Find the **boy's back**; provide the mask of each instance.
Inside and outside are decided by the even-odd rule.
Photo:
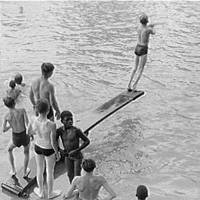
[[[96,176],[92,175],[93,176],[89,176],[85,175],[87,176],[79,176],[74,180],[79,192],[80,198],[86,199],[90,199],[92,200],[97,198],[98,194],[99,191],[101,187],[106,181],[104,177],[100,176]]]
[[[146,26],[140,25],[137,30],[138,36],[138,44],[146,46],[148,46],[149,40],[150,33],[151,35],[152,33],[152,28],[148,26]]]
[[[11,127],[13,132],[18,133],[23,132],[26,128],[25,123],[26,125],[25,118],[25,109],[21,108],[17,109],[17,108],[10,110],[8,114],[6,115],[6,119],[9,123]]]

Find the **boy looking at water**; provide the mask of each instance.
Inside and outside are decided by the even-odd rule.
[[[7,97],[3,99],[5,106],[8,107],[9,111],[5,116],[4,118],[3,125],[3,132],[4,132],[8,131],[11,127],[12,131],[12,139],[9,144],[8,149],[9,155],[9,159],[11,166],[10,176],[16,175],[16,171],[14,163],[13,149],[17,147],[24,146],[24,157],[25,155],[24,162],[24,177],[28,176],[31,170],[27,168],[29,160],[29,147],[30,139],[28,135],[26,133],[26,128],[28,125],[28,118],[26,112],[24,108],[20,108],[20,109],[15,108],[15,101],[12,97]]]
[[[88,138],[84,135],[82,131],[73,125],[73,116],[71,112],[69,111],[63,111],[61,114],[61,121],[64,125],[58,129],[57,130],[57,141],[60,136],[64,148],[64,152],[63,153],[65,157],[65,163],[67,168],[68,176],[70,183],[71,183],[74,177],[75,176],[79,176],[81,173],[81,165],[83,156],[81,152],[81,150],[88,146],[90,142]],[[83,142],[81,145],[80,142],[80,138]]]
[[[135,67],[133,70],[128,86],[128,91],[131,91],[136,89],[137,84],[140,79],[146,63],[147,59],[148,48],[149,38],[151,34],[155,34],[154,28],[154,24],[151,24],[147,25],[148,21],[148,16],[145,14],[144,14],[140,16],[140,23],[141,23],[137,30],[138,36],[137,47],[136,45],[135,52],[136,56],[135,63]],[[133,84],[132,89],[131,87],[132,81],[134,77],[137,72],[138,72],[138,76]],[[138,67],[139,65],[139,69]]]

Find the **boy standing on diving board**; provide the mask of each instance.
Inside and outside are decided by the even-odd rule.
[[[148,46],[150,34],[155,34],[154,25],[155,24],[151,24],[147,25],[148,21],[148,17],[146,14],[142,14],[139,19],[141,24],[140,25],[137,30],[138,35],[138,39],[137,44],[135,50],[136,57],[135,62],[135,67],[132,72],[130,80],[128,86],[128,91],[136,90],[136,88],[137,84],[141,77],[145,65],[147,60]],[[134,82],[132,88],[131,87],[132,82],[135,75],[138,70],[138,76]]]

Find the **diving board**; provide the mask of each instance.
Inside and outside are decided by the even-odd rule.
[[[144,92],[142,91],[132,91],[130,92],[126,90],[122,92],[116,96],[104,103],[93,111],[91,111],[84,113],[79,116],[79,119],[80,121],[76,123],[78,127],[80,127],[86,133],[95,127],[107,118],[114,114],[116,112],[124,107],[128,104],[135,100],[144,95]]]
[[[144,91],[133,91],[129,92],[127,91],[123,91],[123,92],[109,100],[94,110],[89,112],[80,114],[79,118],[79,122],[75,123],[76,126],[81,128],[86,134],[95,127],[103,121],[112,115],[116,112],[124,107],[128,104],[135,100],[144,95]],[[22,168],[18,171],[16,176],[10,177],[1,184],[2,189],[10,192],[17,196],[27,198],[32,191],[32,188],[36,186],[36,166],[35,159],[36,158],[32,157],[29,163],[29,168],[31,169],[31,173],[30,173],[28,178],[24,179],[23,176],[23,168]],[[61,175],[66,172],[66,168],[63,160],[60,160],[60,161],[56,163],[55,170],[55,178],[59,177]]]

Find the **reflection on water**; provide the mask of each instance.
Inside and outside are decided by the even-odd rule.
[[[162,22],[156,28],[156,35],[151,38],[148,62],[143,76],[138,87],[146,91],[146,96],[126,107],[104,122],[90,133],[92,143],[85,154],[94,157],[100,166],[97,170],[106,176],[116,190],[120,199],[132,199],[135,195],[135,189],[138,184],[146,184],[150,189],[152,199],[180,200],[187,199],[196,199],[200,196],[199,187],[200,142],[199,129],[200,110],[199,95],[199,54],[200,40],[199,36],[200,2],[144,2],[108,1],[104,2],[92,1],[84,1],[68,2],[60,1],[58,2],[1,2],[1,58],[0,79],[3,83],[17,71],[23,73],[25,81],[29,86],[31,81],[40,75],[40,66],[42,62],[52,62],[57,67],[51,81],[55,84],[57,96],[61,109],[69,109],[73,111],[77,119],[79,114],[97,107],[126,88],[132,67],[134,63],[134,48],[136,40],[136,34],[135,29],[138,22],[138,16],[141,12],[145,12],[149,15],[152,22]],[[1,148],[0,152],[3,162],[0,163],[2,168],[1,177],[6,177],[8,171],[6,167],[7,159],[5,155],[9,134],[1,135]],[[26,97],[24,104],[31,115],[31,105]],[[0,96],[4,94],[6,84],[0,84]],[[2,113],[1,120],[6,110],[1,101],[0,108]]]

